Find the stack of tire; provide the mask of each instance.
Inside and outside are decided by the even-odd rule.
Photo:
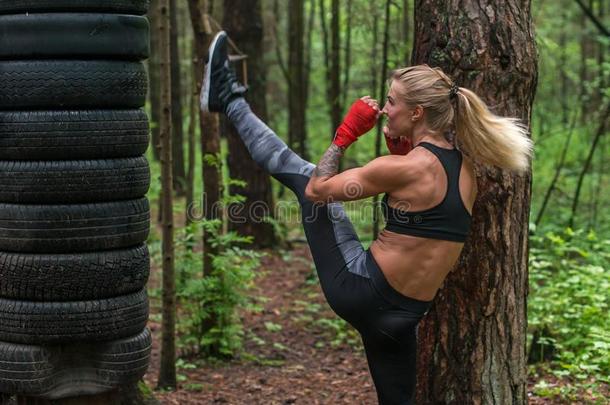
[[[148,315],[148,301],[145,288],[149,272],[149,257],[145,243],[149,230],[149,205],[145,197],[150,181],[149,166],[143,154],[148,145],[149,120],[143,110],[147,88],[147,76],[143,62],[149,51],[149,26],[145,15],[149,0],[0,0],[0,392],[53,399],[102,392],[139,380],[148,368],[152,336],[146,326]]]

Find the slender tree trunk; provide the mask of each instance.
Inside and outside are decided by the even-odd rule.
[[[222,219],[222,211],[218,209],[222,194],[222,184],[220,166],[220,159],[208,159],[204,157],[220,157],[220,143],[218,119],[218,114],[200,112],[199,122],[200,126],[202,162],[202,178],[204,185],[204,189],[202,205],[203,215],[206,220]],[[196,84],[196,93],[199,94],[202,84],[204,64],[207,55],[207,51],[213,36],[206,32],[203,14],[208,8],[207,0],[188,0],[189,7],[194,36],[195,50],[196,57],[194,61],[194,69],[199,73],[195,76]],[[217,250],[211,243],[210,236],[203,230],[204,276],[209,274],[212,268],[211,261],[211,255],[216,254]]]
[[[331,57],[329,49],[329,37],[326,19],[326,11],[325,0],[319,0],[320,21],[322,45],[323,45],[323,58],[325,70],[325,91],[327,99],[330,103],[328,107],[329,116],[331,117],[331,139],[334,139],[334,131],[337,129],[332,127],[333,123],[332,118],[332,102],[329,101],[332,100],[331,79]]]
[[[159,130],[160,112],[159,73],[159,33],[157,29],[159,17],[158,14],[158,4],[159,0],[151,0],[148,15],[150,26],[150,57],[148,61],[149,86],[150,114],[151,138],[151,146],[154,159],[157,161],[159,160]]]
[[[353,5],[353,0],[347,0],[347,23],[345,40],[344,53],[345,58],[344,67],[343,78],[343,82],[341,86],[341,90],[342,94],[340,104],[342,113],[348,101],[347,99],[348,95],[350,77],[351,65],[351,45],[352,31]]]
[[[390,12],[391,0],[386,0],[385,6],[384,27],[381,71],[379,86],[379,99],[381,103],[385,98],[387,89],[386,88],[386,81],[388,66],[389,35],[390,21]],[[380,156],[381,152],[381,141],[383,121],[381,118],[377,123],[376,127],[375,148],[375,156]],[[376,239],[379,232],[379,210],[375,208],[373,219],[373,238]],[[377,194],[374,198],[374,207],[378,207],[379,199]]]
[[[290,0],[288,10],[289,27],[288,31],[289,47],[288,76],[288,107],[289,112],[288,137],[288,145],[299,153],[304,158],[303,153],[305,149],[304,144],[306,137],[306,109],[305,82],[304,78],[305,72],[304,47],[304,0]]]
[[[566,33],[568,21],[566,8],[563,8],[561,29],[559,38],[560,56],[560,94],[557,96],[561,104],[561,121],[564,128],[567,127],[569,119],[568,80],[566,71],[567,65],[567,43]]]
[[[199,95],[197,91],[197,86],[193,86],[189,92],[190,97],[189,100],[190,109],[189,114],[190,115],[188,131],[188,164],[187,177],[186,200],[186,214],[185,223],[188,224],[193,223],[194,217],[190,214],[193,207],[194,209],[194,183],[195,175],[196,155],[195,151],[196,145],[195,141],[197,120],[199,115]],[[192,54],[192,74],[193,80],[200,72],[196,69],[202,65],[197,60],[195,53],[195,45],[193,39]]]
[[[531,173],[519,176],[493,168],[476,167],[479,194],[475,204],[472,228],[459,261],[439,291],[429,312],[419,326],[418,386],[417,404],[527,404],[526,341],[526,300],[528,289],[528,227],[531,187]],[[415,4],[415,29],[413,63],[439,66],[461,86],[473,89],[497,114],[519,117],[529,126],[537,79],[537,61],[529,0],[482,0],[465,5],[443,0],[417,0]]]
[[[178,24],[176,0],[170,0],[171,30],[170,44],[171,48],[171,67],[172,85],[171,89],[172,107],[172,144],[173,166],[173,187],[177,195],[181,196],[184,195],[185,183],[184,155],[183,140],[183,116],[181,92],[182,92],[180,62],[180,57],[178,41]]]
[[[163,201],[162,228],[162,266],[163,270],[162,281],[163,288],[162,293],[162,331],[161,356],[158,383],[159,388],[176,389],[175,321],[176,305],[175,288],[173,232],[172,167],[171,116],[171,90],[170,27],[170,9],[169,0],[159,0],[159,12],[160,18],[159,31],[160,69],[161,119],[160,124],[162,197]]]
[[[331,130],[333,134],[331,138],[334,137],[334,132],[340,124],[342,117],[341,94],[341,89],[340,74],[341,70],[340,35],[340,7],[339,0],[332,0],[331,5],[331,37],[330,60],[330,83],[331,121]]]
[[[200,126],[202,162],[202,176],[204,184],[204,190],[202,203],[203,217],[207,220],[223,220],[222,211],[218,209],[222,194],[222,186],[218,114],[200,112],[199,122]],[[213,38],[206,30],[203,15],[205,11],[211,13],[206,0],[190,0],[188,2],[193,30],[196,56],[193,67],[199,74],[195,75],[196,85],[196,95],[201,91],[204,63],[210,43]],[[218,248],[212,244],[212,235],[204,229],[202,234],[203,242],[203,278],[208,277],[213,273],[212,259],[218,252]],[[201,329],[201,336],[217,325],[218,321],[215,317],[211,316],[203,322]],[[218,354],[218,347],[210,347],[207,352],[212,355]]]
[[[237,214],[246,221],[235,220],[229,221],[229,229],[244,235],[253,237],[253,243],[248,246],[261,247],[268,247],[274,245],[276,241],[272,224],[264,221],[264,217],[272,217],[273,211],[272,191],[269,175],[252,160],[248,151],[233,127],[225,119],[228,136],[229,153],[227,160],[231,178],[244,180],[247,184],[246,188],[234,186],[230,188],[231,194],[240,194],[246,197],[242,212]],[[267,110],[265,98],[265,68],[263,60],[263,43],[262,10],[260,0],[246,2],[238,0],[225,0],[223,26],[229,35],[241,50],[248,55],[248,77],[249,91],[246,97],[256,115],[265,121],[267,117]]]

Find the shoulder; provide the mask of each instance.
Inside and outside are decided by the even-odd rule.
[[[419,150],[424,148],[415,148],[406,155],[388,155],[379,157],[374,159],[362,168],[379,180],[389,185],[398,186],[405,185],[420,178],[429,168],[434,158],[427,155]]]

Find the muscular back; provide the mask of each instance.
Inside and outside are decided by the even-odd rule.
[[[372,244],[370,250],[391,285],[403,295],[425,301],[432,300],[459,256],[464,243],[405,235],[383,230]],[[409,173],[404,187],[396,189],[389,194],[388,204],[392,207],[410,211],[422,211],[436,206],[442,201],[447,191],[447,177],[442,165],[435,155],[426,149],[419,147],[404,156],[405,168]],[[460,172],[459,187],[460,195],[467,210],[471,213],[476,195],[476,180],[471,162],[464,157]]]

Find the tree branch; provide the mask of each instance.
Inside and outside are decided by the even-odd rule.
[[[576,1],[581,8],[585,14],[598,29],[601,33],[607,37],[610,37],[610,30],[604,26],[602,22],[598,20],[596,16],[593,14],[592,10],[587,7],[582,1],[583,0],[576,0]]]

